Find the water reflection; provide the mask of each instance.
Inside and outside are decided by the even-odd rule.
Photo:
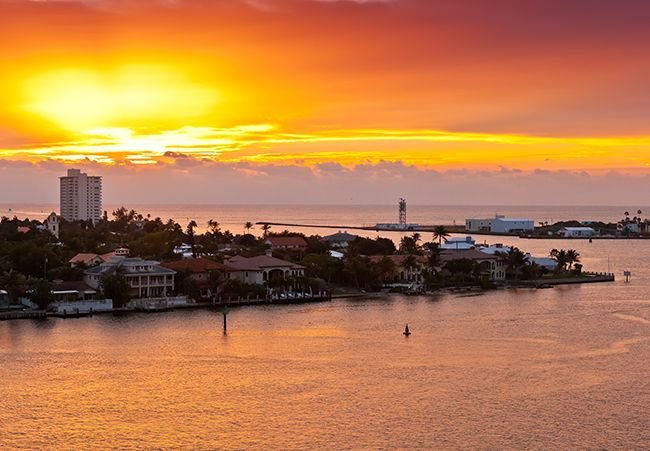
[[[0,400],[1,448],[251,448],[262,449],[327,448],[645,448],[650,447],[649,417],[650,301],[647,297],[650,271],[639,259],[626,259],[627,243],[594,243],[584,258],[594,257],[609,249],[616,267],[629,267],[635,275],[632,282],[559,287],[547,290],[521,289],[489,291],[478,296],[449,295],[417,297],[395,296],[307,305],[232,308],[228,318],[228,335],[223,336],[221,311],[180,311],[154,315],[98,316],[91,318],[0,323]],[[401,334],[406,322],[413,334],[407,339]],[[640,242],[634,248],[649,251],[650,243]]]

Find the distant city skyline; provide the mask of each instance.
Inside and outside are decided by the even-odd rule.
[[[0,2],[0,39],[13,45],[0,48],[4,71],[0,77],[0,188],[8,202],[53,202],[56,198],[55,174],[73,166],[106,177],[106,202],[172,203],[266,202],[391,203],[402,195],[417,203],[570,204],[636,204],[650,197],[650,94],[646,88],[650,79],[650,5],[644,1],[549,0],[544,2],[445,0],[371,0],[363,1],[269,0],[198,1],[45,0]]]

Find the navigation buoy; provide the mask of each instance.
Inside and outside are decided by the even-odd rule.
[[[408,324],[406,324],[405,329],[403,333],[403,335],[408,337],[409,335],[410,337],[411,333],[409,330]]]

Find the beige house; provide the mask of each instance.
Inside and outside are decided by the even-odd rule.
[[[200,297],[205,298],[209,298],[215,294],[215,283],[212,281],[215,275],[225,271],[225,265],[202,257],[197,258],[185,258],[181,260],[170,261],[161,263],[161,266],[175,271],[179,274],[186,274],[189,278],[195,282],[199,289]]]
[[[292,277],[300,277],[304,276],[305,267],[291,262],[272,257],[269,252],[265,255],[248,258],[240,256],[236,256],[224,262],[227,274],[227,278],[231,280],[237,280],[245,284],[263,285],[269,281],[275,279],[282,279]]]
[[[470,250],[454,251],[442,251],[440,257],[443,264],[453,260],[467,259],[477,263],[479,266],[480,275],[485,277],[494,282],[504,281],[506,277],[506,272],[507,266],[502,257],[498,254],[488,254],[475,249],[468,249]]]
[[[384,282],[401,283],[422,282],[424,279],[423,271],[427,264],[427,258],[423,256],[414,256],[416,260],[417,266],[413,267],[409,267],[405,263],[409,255],[387,255],[385,256],[379,255],[367,257],[374,263],[379,263],[383,258],[387,258],[393,261],[394,269],[392,273],[384,276]]]

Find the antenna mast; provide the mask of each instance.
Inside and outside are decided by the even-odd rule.
[[[399,205],[399,224],[405,227],[406,223],[406,200],[402,198],[400,198]]]

